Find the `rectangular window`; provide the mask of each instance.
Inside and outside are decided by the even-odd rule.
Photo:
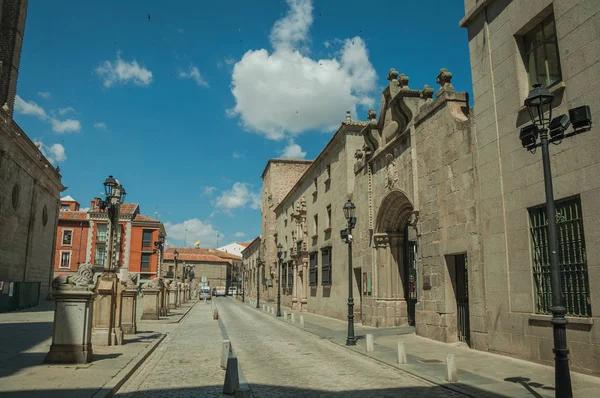
[[[282,275],[281,280],[281,284],[284,289],[284,292],[287,285],[287,263],[283,263],[281,266]]]
[[[107,234],[107,224],[97,224],[96,241],[98,243],[104,243],[106,242]]]
[[[314,178],[314,188],[316,192],[318,189],[318,182],[317,178]]]
[[[559,265],[561,278],[562,290],[565,298],[566,314],[572,316],[588,317],[592,315],[583,224],[583,217],[580,198],[579,195],[555,201],[558,236]],[[530,229],[533,257],[533,274],[535,287],[536,307],[536,313],[549,314],[552,302],[551,281],[551,272],[550,268],[546,210],[545,204],[529,209]]]
[[[106,255],[106,250],[105,246],[97,246],[96,248],[95,259],[95,263],[99,265],[103,265],[105,263]]]
[[[332,227],[331,222],[331,205],[328,205],[327,208],[327,223],[326,227],[329,228],[331,228]]]
[[[539,83],[546,87],[549,87],[562,80],[561,70],[554,16],[552,13],[522,38],[523,53],[525,68],[528,74],[530,87],[535,83]]]
[[[70,268],[70,264],[71,254],[70,252],[61,252],[60,268]]]
[[[322,273],[322,285],[331,285],[332,283],[331,255],[331,247],[327,247],[322,249],[322,267],[321,265]]]
[[[142,245],[142,250],[152,250],[152,230],[143,230]]]
[[[72,237],[73,231],[71,230],[63,230],[62,245],[65,246],[71,246],[72,244]]]
[[[147,253],[142,253],[141,258],[141,271],[150,271],[150,260],[151,254]]]
[[[330,180],[331,178],[331,167],[332,166],[328,165],[326,167],[326,172],[327,180]]]
[[[314,220],[313,236],[314,235],[318,235],[318,216],[316,213],[313,218]]]
[[[288,263],[287,280],[287,285],[290,290],[293,286],[293,264],[291,261]]]
[[[318,273],[317,256],[317,252],[314,252],[310,254],[309,271],[309,282],[310,286],[317,286],[318,284]]]
[[[61,210],[64,211],[68,211],[70,210],[70,206],[67,204],[61,204]]]

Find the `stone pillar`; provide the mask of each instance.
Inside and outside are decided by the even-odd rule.
[[[95,289],[97,294],[94,301],[94,305],[92,321],[93,322],[92,335],[92,344],[104,346],[119,344],[118,334],[122,338],[122,331],[118,323],[117,302],[118,301],[117,290],[118,278],[115,272],[106,272],[98,278]]]
[[[292,299],[292,309],[297,310],[299,309],[298,300],[298,296],[297,292],[298,292],[297,286],[298,282],[298,260],[293,260],[293,278]]]
[[[155,285],[146,284],[143,289],[144,296],[142,320],[159,320],[159,297],[160,289]]]
[[[307,310],[307,305],[308,299],[307,301],[309,285],[308,265],[308,261],[305,257],[302,261],[303,272],[302,279],[303,283],[302,290],[302,297],[300,303],[300,311],[302,312],[306,312]]]
[[[169,309],[176,309],[177,307],[177,282],[173,281],[172,280],[168,287],[169,303]]]
[[[181,295],[182,289],[183,287],[181,282],[175,282],[177,290],[176,291],[176,305],[178,308],[181,307],[182,304],[181,299]]]
[[[137,290],[133,287],[128,287],[122,291],[121,296],[121,326],[123,333],[128,334],[134,334],[137,332],[136,321],[137,295]]]
[[[91,339],[93,307],[94,299],[96,294],[92,289],[93,272],[91,264],[82,264],[75,277],[63,276],[55,278],[52,283],[55,308],[52,342],[50,349],[43,362],[50,363],[88,363],[92,361],[93,353]],[[85,274],[81,272],[83,267]]]

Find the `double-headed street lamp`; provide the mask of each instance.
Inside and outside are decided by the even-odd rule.
[[[548,147],[550,142],[558,145],[564,138],[591,130],[591,112],[589,106],[585,105],[569,110],[569,115],[562,115],[552,118],[552,102],[554,97],[547,88],[538,83],[534,85],[525,101],[525,105],[529,112],[533,124],[522,128],[520,132],[520,138],[524,147],[533,153],[537,147],[541,147],[544,173],[547,225],[551,279],[552,301],[551,311],[554,334],[555,374],[555,397],[568,398],[572,397],[572,390],[568,359],[569,350],[567,345],[566,330],[567,321],[565,317],[566,311],[564,295],[562,290],[561,271],[559,267],[556,216],[549,151]],[[564,134],[572,123],[574,132]],[[536,142],[539,135],[540,143]]]
[[[176,281],[177,265],[178,261],[179,253],[177,249],[175,249],[173,254],[174,258],[174,264],[173,277],[173,281]]]
[[[354,313],[353,306],[354,308],[353,289],[353,279],[352,274],[353,270],[352,263],[352,229],[355,227],[357,219],[355,215],[356,207],[349,198],[343,207],[344,214],[347,221],[347,228],[341,231],[341,237],[348,245],[348,290],[349,288],[348,297],[348,328],[346,345],[356,345],[356,340],[354,332]]]
[[[258,257],[256,263],[256,276],[257,292],[256,309],[260,308],[260,267],[261,261],[260,257]]]
[[[277,246],[278,268],[278,283],[277,304],[277,317],[281,317],[281,272],[283,260],[283,247],[281,243],[280,242]]]
[[[111,175],[104,181],[104,183],[106,198],[100,204],[101,209],[107,209],[108,216],[109,230],[107,258],[105,262],[105,271],[114,272],[114,268],[116,268],[117,254],[119,245],[117,240],[120,235],[118,232],[119,224],[120,204],[124,202],[126,194],[125,188]]]

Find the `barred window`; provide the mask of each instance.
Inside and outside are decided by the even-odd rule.
[[[287,280],[287,284],[289,288],[293,287],[293,282],[294,284],[293,277],[293,263],[290,261],[288,264]]]
[[[332,285],[332,279],[331,256],[331,247],[327,247],[322,249],[322,285]]]
[[[591,306],[582,212],[580,196],[575,196],[555,201],[558,236],[559,266],[560,270],[562,290],[565,298],[566,314],[572,316],[588,317],[592,315]],[[529,209],[530,224],[533,258],[533,272],[535,287],[536,313],[545,314],[550,314],[552,302],[551,279],[551,273],[548,246],[547,221],[545,204]]]
[[[317,256],[317,252],[314,252],[310,254],[309,270],[309,282],[310,286],[317,286],[318,284],[318,273]]]
[[[523,52],[525,67],[528,74],[530,86],[536,83],[540,83],[545,87],[549,87],[562,80],[560,61],[558,48],[554,14],[552,14],[547,17],[538,25],[529,32],[523,36]]]
[[[281,266],[282,275],[281,276],[281,284],[283,288],[287,287],[287,263],[282,263]]]

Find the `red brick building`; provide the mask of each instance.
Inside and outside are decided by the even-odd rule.
[[[106,210],[100,209],[100,198],[95,198],[90,204],[90,208],[82,211],[79,202],[68,196],[61,199],[56,245],[55,266],[54,271],[55,275],[76,272],[80,263],[87,262],[91,263],[98,272],[102,271],[106,260],[107,232],[108,219]],[[158,236],[161,231],[166,235],[164,225],[159,221],[141,214],[139,205],[135,203],[122,203],[120,210],[119,222],[121,227],[121,236],[117,261],[118,269],[139,274],[139,280],[147,280],[156,278],[158,259],[158,254],[155,250],[154,242],[158,241]]]

